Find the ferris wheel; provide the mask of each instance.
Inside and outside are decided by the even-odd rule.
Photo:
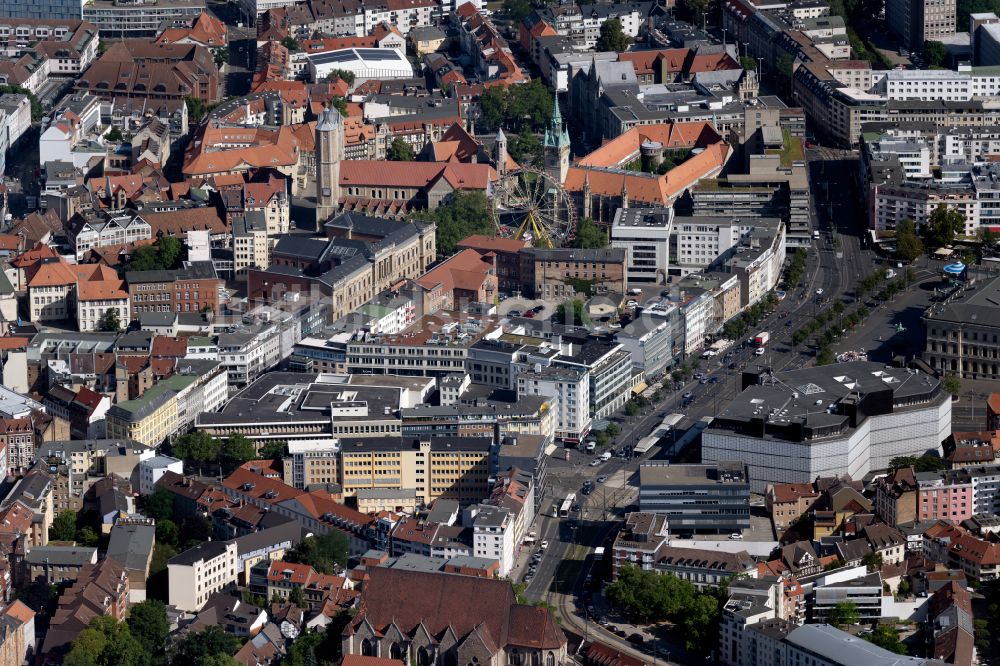
[[[492,212],[498,234],[504,237],[523,239],[538,247],[556,247],[568,244],[576,230],[576,210],[571,198],[559,182],[543,171],[528,167],[522,167],[502,175],[494,184]]]

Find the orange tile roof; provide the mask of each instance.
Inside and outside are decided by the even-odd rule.
[[[174,337],[162,335],[158,335],[153,337],[150,355],[153,357],[173,357],[178,358],[186,356],[187,352],[187,342],[185,338]]]
[[[487,189],[489,181],[496,177],[493,168],[484,164],[443,163],[437,162],[410,162],[402,169],[390,162],[371,160],[350,160],[342,163],[340,170],[340,186],[370,186],[423,188],[443,178],[455,189]]]
[[[518,252],[529,245],[527,240],[496,237],[491,237],[483,235],[472,235],[459,242],[456,246],[461,249],[465,249],[469,248],[478,250],[508,252]]]
[[[61,259],[52,260],[46,259],[37,262],[26,269],[27,284],[28,288],[51,286],[67,286],[75,284],[77,280],[75,273],[65,261]]]
[[[0,350],[25,349],[29,341],[29,338],[10,336],[2,336],[0,339]]]
[[[667,150],[702,148],[724,141],[710,122],[676,122],[633,127],[617,137],[607,142],[577,162],[578,166],[585,166],[611,168],[619,167],[639,155],[641,145],[646,141],[658,142]]]
[[[16,267],[21,268],[25,268],[41,259],[58,257],[58,254],[49,246],[38,242],[35,246],[18,256],[12,263]]]
[[[451,292],[456,289],[471,291],[478,291],[489,278],[490,272],[494,270],[495,264],[495,255],[491,253],[482,254],[474,249],[465,249],[454,255],[415,280],[418,285],[430,290],[440,284],[446,292]]]
[[[794,502],[803,497],[818,497],[819,495],[812,483],[788,483],[784,484],[777,484],[772,487],[772,492],[775,502]]]
[[[22,622],[30,622],[36,615],[35,611],[19,600],[15,600],[8,606],[4,609],[3,614],[14,618]]]

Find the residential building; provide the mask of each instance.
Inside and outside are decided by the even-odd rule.
[[[719,533],[739,533],[750,526],[749,498],[750,484],[746,466],[741,463],[722,462],[715,465],[675,465],[647,461],[639,467],[639,508],[641,512],[665,515],[672,532],[689,533],[709,530]]]
[[[939,450],[951,429],[951,400],[936,380],[918,371],[889,368],[877,363],[855,362],[775,373],[776,382],[770,383],[770,375],[744,373],[742,394],[722,410],[703,434],[703,461],[707,463],[734,460],[745,463],[748,468],[752,492],[764,492],[768,484],[807,483],[819,476],[836,476],[846,473],[852,478],[861,478],[869,472],[888,468],[891,458],[903,455],[921,455],[929,450]],[[812,440],[822,436],[825,450],[821,458]]]
[[[589,431],[592,421],[589,408],[583,405],[590,405],[590,381],[587,372],[581,368],[550,365],[521,373],[517,378],[517,396],[540,396],[552,401],[556,412],[555,425],[555,437],[567,442],[580,442]]]
[[[219,310],[219,294],[222,284],[211,261],[195,261],[187,263],[184,268],[175,270],[131,272],[125,274],[131,306],[130,319],[138,319],[140,314],[146,312],[160,312],[195,313],[208,311],[215,312]]]
[[[473,556],[481,558],[496,560],[499,564],[497,575],[501,577],[508,575],[515,565],[516,549],[519,544],[515,538],[515,516],[507,508],[480,504],[468,510],[475,513],[473,520]]]
[[[169,604],[185,611],[198,611],[212,595],[228,587],[236,584],[238,575],[237,558],[238,547],[235,541],[208,541],[171,558],[167,563],[169,583]]]
[[[829,614],[837,605],[849,602],[854,604],[858,613],[859,620],[864,621],[876,620],[885,617],[888,598],[884,596],[881,573],[875,572],[859,578],[837,582],[830,582],[813,588],[813,597],[810,609],[812,622],[824,623]]]
[[[948,470],[941,472],[921,472],[914,474],[918,485],[917,498],[917,519],[922,520],[948,519],[955,523],[971,518],[975,511],[974,495],[972,478],[967,470]]]
[[[779,536],[787,529],[808,513],[820,496],[813,483],[785,483],[768,485],[765,494],[765,505],[769,509],[774,527]]]
[[[23,570],[22,584],[26,585],[39,581],[48,585],[61,586],[65,583],[71,583],[77,579],[84,565],[95,565],[97,561],[97,549],[77,546],[41,546],[27,549],[21,562]]]
[[[35,431],[31,420],[26,418],[16,419],[6,419],[0,419],[0,448],[4,449],[6,460],[6,466],[9,474],[18,474],[27,469],[34,458],[35,444]]]
[[[140,461],[139,466],[139,493],[143,496],[149,495],[155,491],[157,482],[168,472],[183,475],[183,461],[166,455],[159,454]]]
[[[625,524],[616,537],[612,550],[612,575],[615,580],[623,566],[634,566],[643,570],[652,570],[659,550],[666,545],[669,534],[669,526],[666,516],[650,513],[630,512],[625,515]]]
[[[107,616],[123,622],[128,612],[129,592],[129,581],[125,569],[114,560],[106,558],[95,564],[88,564],[82,567],[75,582],[63,591],[39,652],[40,658],[44,661],[59,662],[69,650],[74,639],[97,617]]]
[[[918,481],[911,467],[895,469],[888,475],[879,479],[876,483],[875,505],[876,513],[886,524],[894,527],[903,523],[909,523],[918,519],[918,509],[922,512],[921,504],[918,500]]]
[[[129,583],[129,601],[133,604],[146,600],[146,585],[154,552],[155,540],[155,525],[143,521],[127,520],[112,527],[108,544],[107,558],[118,562],[125,570]]]

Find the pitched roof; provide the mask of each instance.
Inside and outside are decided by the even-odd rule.
[[[660,143],[665,150],[690,150],[694,148],[701,148],[724,141],[710,122],[671,122],[651,125],[636,126],[607,142],[584,157],[576,164],[586,166],[610,168],[620,166],[626,161],[639,154],[641,145],[647,141]]]
[[[349,633],[362,622],[367,622],[380,633],[393,624],[409,635],[422,624],[433,637],[439,637],[450,627],[460,640],[472,632],[485,630],[496,646],[521,645],[556,649],[565,643],[565,638],[553,627],[545,626],[554,624],[548,609],[531,607],[529,612],[518,610],[513,589],[509,581],[443,573],[434,573],[376,567],[369,572],[370,577],[364,586],[358,612],[353,623],[344,630]],[[476,599],[476,605],[470,606],[469,599]]]
[[[787,483],[783,484],[776,484],[771,487],[773,501],[782,503],[787,502],[794,502],[804,497],[818,497],[819,493],[815,489],[812,483]]]
[[[490,277],[490,272],[494,270],[494,261],[495,255],[491,253],[482,254],[474,249],[466,249],[459,252],[415,280],[416,284],[428,289],[432,289],[440,284],[445,292],[450,293],[457,289],[477,292]]]
[[[372,160],[350,160],[342,163],[340,169],[340,182],[342,186],[370,186],[424,188],[441,179],[445,180],[455,189],[471,189],[486,190],[490,181],[496,177],[492,166],[478,163],[469,164],[449,162],[445,163],[433,162],[409,162],[404,169],[391,162]]]

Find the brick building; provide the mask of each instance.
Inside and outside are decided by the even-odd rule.
[[[219,292],[223,284],[210,261],[195,261],[181,269],[133,272],[126,273],[130,301],[132,305],[131,318],[136,320],[143,312],[172,312],[185,313],[209,311],[216,312],[219,306]]]

